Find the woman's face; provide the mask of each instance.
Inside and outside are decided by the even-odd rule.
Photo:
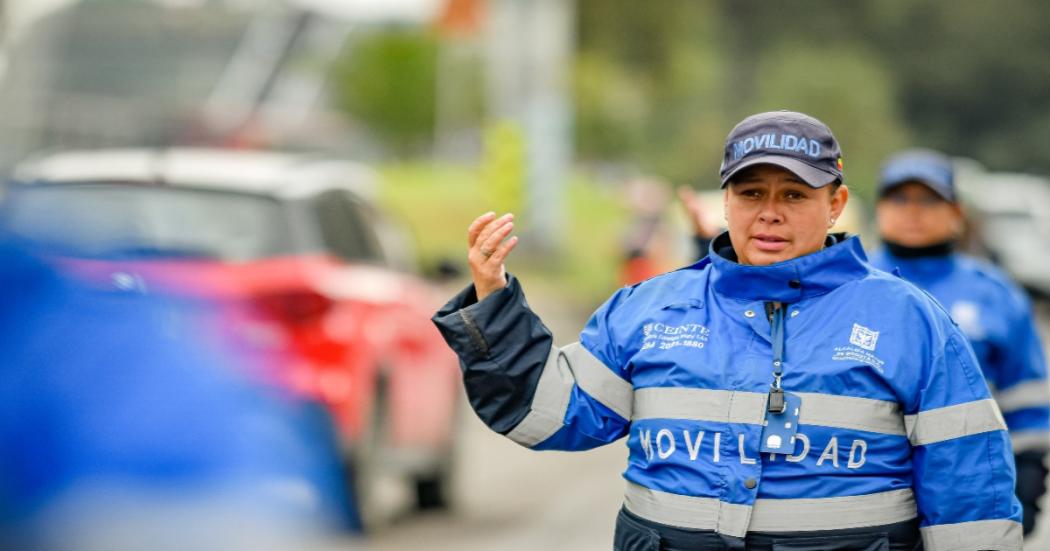
[[[908,182],[891,189],[877,204],[876,213],[878,228],[883,239],[908,247],[918,248],[945,242],[958,236],[962,232],[963,216],[960,207],[943,199],[925,184],[917,182]]]
[[[848,199],[848,191],[844,185],[832,192],[830,186],[812,188],[792,172],[774,165],[762,164],[743,170],[732,179],[725,193],[725,210],[731,242],[741,264],[767,265],[799,257],[822,249],[828,230],[841,213]]]

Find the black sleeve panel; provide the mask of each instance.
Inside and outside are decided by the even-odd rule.
[[[473,284],[454,297],[431,318],[447,342],[460,358],[467,395],[475,412],[491,429],[501,434],[507,434],[528,414],[538,382],[553,345],[551,333],[528,305],[518,280],[508,274],[508,286],[478,302]]]

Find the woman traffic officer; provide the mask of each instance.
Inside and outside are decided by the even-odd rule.
[[[504,261],[516,245],[510,216],[482,215],[467,230],[473,283],[438,312],[433,319],[461,360],[470,404],[489,428],[535,450],[586,450],[627,437],[626,492],[614,535],[615,549],[915,549],[1021,549],[1020,507],[1013,493],[1014,473],[1004,424],[965,338],[932,299],[907,282],[870,267],[857,237],[826,234],[847,203],[839,145],[826,125],[804,114],[782,111],[754,115],[737,124],[726,140],[721,173],[728,231],[714,239],[709,256],[696,264],[618,291],[592,316],[576,343],[556,348],[549,331],[527,305],[520,281],[504,271]]]

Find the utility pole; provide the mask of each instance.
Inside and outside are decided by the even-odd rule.
[[[7,69],[8,59],[11,40],[10,35],[11,30],[10,26],[7,0],[0,0],[0,83],[2,81]]]
[[[565,221],[564,190],[572,159],[571,61],[574,48],[574,28],[575,6],[572,0],[489,0],[486,30],[487,97],[490,117],[496,121],[509,121],[521,128],[525,141],[526,225],[524,246],[536,252],[547,253],[556,251],[566,227]]]

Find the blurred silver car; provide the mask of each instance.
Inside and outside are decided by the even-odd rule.
[[[1033,295],[1050,299],[1050,179],[1030,174],[986,172],[970,160],[957,163],[957,183],[962,193],[964,203],[974,220],[981,246],[987,251],[988,255]]]

